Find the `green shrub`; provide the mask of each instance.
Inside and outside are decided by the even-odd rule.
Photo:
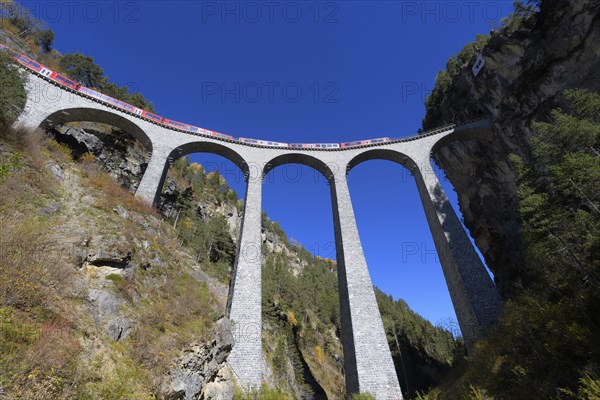
[[[351,396],[351,399],[354,400],[375,400],[375,398],[371,393],[367,392],[362,392],[364,393],[358,393]]]
[[[0,50],[0,124],[5,125],[12,123],[22,111],[24,107],[26,99],[26,95],[24,87],[24,80],[20,70],[14,60],[5,53]]]
[[[255,390],[245,391],[238,386],[234,387],[234,394],[233,399],[236,400],[291,400],[294,398],[288,394],[278,390],[272,389],[267,385],[263,384],[259,390]]]
[[[417,391],[416,394],[415,400],[440,400],[441,398],[441,393],[439,389],[435,388],[430,390],[430,391],[426,393]]]
[[[114,345],[109,354],[115,365],[114,369],[108,370],[102,366],[102,362],[100,359],[96,360],[95,366],[94,370],[87,372],[93,376],[88,376],[89,383],[85,384],[81,391],[80,398],[87,400],[97,399],[110,400],[151,400],[156,399],[148,384],[149,380],[147,372],[139,365],[125,355],[122,346]]]
[[[600,378],[596,375],[587,373],[579,380],[580,386],[578,392],[578,399],[583,400],[596,400],[600,399]]]
[[[125,280],[125,279],[122,275],[113,273],[106,275],[106,278],[116,284]]]

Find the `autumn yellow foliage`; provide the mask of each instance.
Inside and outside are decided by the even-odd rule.
[[[296,325],[297,327],[298,322],[295,316],[294,312],[290,311],[287,314],[287,318],[291,325],[295,327]]]

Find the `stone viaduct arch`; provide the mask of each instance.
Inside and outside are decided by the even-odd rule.
[[[331,181],[336,164],[329,165],[313,155],[297,152],[289,152],[277,156],[267,162],[264,167],[263,172],[263,176],[265,176],[273,169],[279,166],[287,164],[300,164],[311,167],[320,173],[329,181]]]
[[[80,107],[56,111],[41,120],[38,127],[49,128],[53,126],[61,125],[69,122],[84,121],[103,123],[114,126],[130,134],[141,143],[148,152],[152,153],[152,143],[150,139],[139,125],[132,121],[117,114],[112,113],[108,111],[89,107]]]
[[[262,381],[261,308],[261,221],[262,181],[265,174],[276,166],[289,163],[299,163],[313,167],[327,178],[330,184],[336,245],[347,393],[370,392],[378,399],[402,399],[401,393],[359,237],[346,178],[347,172],[363,161],[378,158],[398,162],[410,170],[415,178],[428,223],[439,255],[452,300],[467,347],[472,348],[474,342],[498,317],[501,305],[500,297],[445,194],[431,166],[431,154],[451,141],[484,136],[490,129],[490,122],[483,120],[459,127],[449,126],[417,137],[346,149],[328,150],[275,148],[192,134],[181,130],[154,123],[105,103],[64,88],[32,72],[26,82],[27,101],[24,111],[14,125],[34,129],[48,123],[57,124],[77,120],[104,122],[124,129],[145,143],[152,152],[150,161],[136,193],[138,197],[150,203],[155,201],[160,192],[168,166],[174,158],[197,151],[217,153],[233,161],[246,175],[247,184],[241,231],[228,301],[228,313],[235,325],[235,345],[227,360],[242,386],[258,387]]]
[[[347,393],[366,391],[373,393],[378,398],[402,398],[401,391],[387,342],[374,291],[360,242],[346,178],[346,160],[338,157],[331,157],[323,161],[321,156],[304,152],[286,152],[268,161],[263,171],[264,175],[277,166],[294,163],[306,165],[313,168],[325,176],[329,184],[332,204],[334,231],[338,272],[340,311],[342,327],[342,341],[344,352],[344,365]]]
[[[173,149],[169,153],[161,171],[159,171],[158,167],[156,172],[160,172],[157,184],[157,189],[152,200],[153,204],[157,202],[159,197],[169,168],[172,163],[179,158],[184,157],[193,153],[200,153],[204,152],[219,155],[234,163],[242,172],[246,176],[248,176],[249,170],[249,166],[245,159],[234,150],[220,143],[204,141],[193,141],[181,145]]]
[[[435,174],[430,160],[423,158],[419,164],[412,158],[396,150],[384,149],[376,149],[363,152],[351,160],[348,165],[348,172],[357,165],[368,160],[379,159],[395,162],[407,168],[413,175],[442,267],[452,301],[467,348],[472,349],[475,339],[481,337],[483,331],[497,320],[501,301],[493,283],[462,226]],[[476,137],[476,130],[470,130],[452,135],[448,135],[436,142],[431,148],[433,153],[452,141]]]

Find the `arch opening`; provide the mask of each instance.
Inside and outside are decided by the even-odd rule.
[[[459,141],[475,140],[480,141],[489,141],[493,140],[493,132],[490,127],[488,122],[484,121],[480,126],[476,124],[474,127],[462,129],[444,137],[435,143],[431,150],[431,157],[429,161],[429,165],[425,166],[430,172],[435,174],[460,221],[461,225],[491,278],[493,279],[493,274],[488,267],[482,254],[469,229],[465,226],[458,200],[457,192],[444,171],[435,160],[435,156],[448,149],[448,145],[454,142]],[[407,155],[393,150],[383,149],[374,149],[360,154],[354,158],[348,163],[347,172],[349,175],[353,168],[365,162],[373,160],[385,160],[394,162],[399,164],[405,168],[404,172],[412,173],[418,167],[414,161]],[[476,170],[471,166],[467,166],[466,170],[468,171],[470,177]]]
[[[170,221],[185,244],[193,250],[197,262],[202,265],[204,270],[221,282],[225,288],[229,285],[240,241],[240,234],[243,215],[243,204],[246,187],[245,172],[232,160],[214,152],[216,150],[223,154],[222,150],[202,143],[183,146],[173,151],[165,168],[163,182],[155,205]],[[224,300],[222,305],[224,310],[228,292],[224,291],[217,296]],[[247,170],[241,157],[237,160]]]
[[[96,165],[107,172],[123,186],[133,192],[138,188],[150,160],[152,149],[152,143],[148,136],[137,124],[122,116],[102,110],[90,108],[71,108],[52,113],[38,127],[54,137],[57,141],[70,149],[72,157],[77,160],[84,156],[86,164],[91,160],[95,161]]]
[[[294,397],[319,399],[344,397],[345,385],[343,370],[339,297],[333,219],[330,190],[328,186],[331,171],[326,164],[303,154],[291,154],[275,158],[264,168],[262,236],[263,269],[262,286],[263,346],[266,350],[266,357],[272,368],[279,388],[290,390],[289,382],[295,382],[302,393],[294,393]]]
[[[416,168],[415,162],[402,153],[386,150],[373,150],[361,154],[349,163],[348,183],[363,249],[373,284],[380,290],[376,293],[398,378],[405,395],[410,396],[429,387],[450,365],[448,360],[452,360],[464,350],[461,343],[454,341],[461,334],[441,264],[421,201],[416,182],[411,171]],[[414,341],[415,337],[421,337],[421,341]]]
[[[327,181],[331,181],[333,174],[338,170],[339,166],[332,164],[327,164],[317,158],[307,154],[297,153],[286,153],[270,160],[265,166],[263,172],[263,176],[266,176],[273,169],[283,165],[297,164],[309,167],[321,174]]]
[[[129,119],[122,116],[117,113],[114,113],[104,110],[93,108],[78,107],[76,108],[64,109],[53,113],[46,117],[40,124],[40,128],[47,130],[72,122],[79,122],[83,121],[95,123],[99,123],[116,127],[123,131],[128,133],[143,145],[147,152],[151,153],[153,149],[151,140],[141,127]]]

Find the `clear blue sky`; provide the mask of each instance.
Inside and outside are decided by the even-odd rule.
[[[22,2],[47,21],[56,34],[55,46],[61,53],[80,52],[94,57],[112,81],[138,90],[151,100],[160,115],[229,134],[288,142],[337,142],[384,136],[398,137],[415,135],[424,114],[424,99],[432,87],[437,71],[443,68],[449,56],[456,53],[478,33],[486,33],[512,10],[511,1],[417,1],[273,2],[170,1],[30,2]],[[349,175],[349,184],[363,246],[374,284],[397,298],[404,298],[412,308],[433,322],[455,317],[415,185],[406,169],[387,161],[371,161],[356,167]],[[292,236],[318,255],[334,257],[332,213],[328,188],[323,178],[307,167],[283,166],[272,171],[264,184],[263,209]],[[245,184],[230,162],[218,157],[201,154],[190,158],[223,171],[231,186],[243,196]],[[442,182],[458,212],[455,195],[448,181]]]

